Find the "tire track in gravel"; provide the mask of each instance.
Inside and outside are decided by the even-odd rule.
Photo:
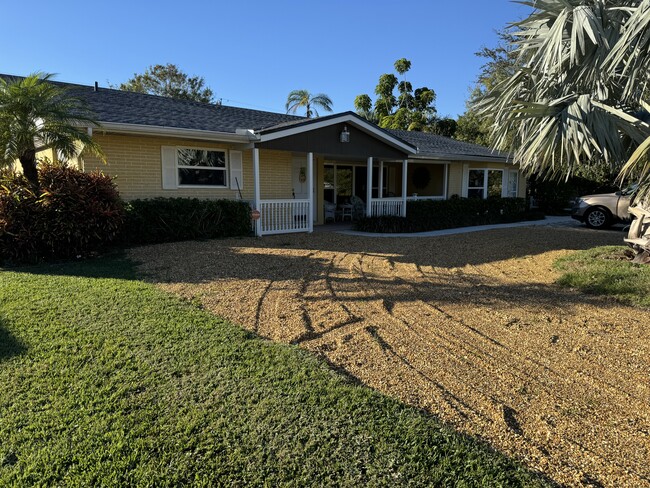
[[[432,307],[447,315],[450,320],[454,320],[462,324],[474,332],[502,347],[506,349],[510,356],[515,356],[515,359],[520,357],[509,347],[484,334],[474,327],[466,323],[463,319],[457,318],[440,307],[425,303]],[[543,369],[547,373],[560,378],[564,378],[560,374],[545,364],[527,355],[524,359]],[[493,320],[493,312],[490,310],[483,310],[477,307],[474,311],[480,311],[482,318],[476,320],[484,323],[488,323]],[[430,283],[437,284],[435,281],[431,281],[430,277],[426,273],[422,272],[422,278]],[[605,382],[607,387],[615,390],[620,394],[620,388]],[[414,290],[421,289],[421,285],[412,283]],[[454,275],[454,278],[464,279],[463,275]],[[480,268],[472,267],[476,270],[480,272]],[[540,375],[537,379],[541,379]],[[475,272],[474,274],[480,274]]]
[[[609,393],[613,393],[617,396],[623,395],[625,400],[635,397],[627,392],[620,389],[619,387],[608,382],[601,377],[597,377],[588,373],[584,374],[585,379],[589,379],[595,382],[588,385],[583,385],[582,389],[586,391],[596,386],[602,390],[608,390]],[[523,356],[524,359],[543,369],[545,373],[551,374],[559,379],[563,379],[563,376],[545,364],[529,356]],[[505,348],[512,359],[520,359],[523,357],[516,353],[510,348],[502,344],[497,342],[497,344]],[[464,323],[463,319],[455,319],[448,313],[449,318],[457,321],[468,327],[473,331],[480,334],[483,334],[474,328]],[[490,320],[491,312],[481,310],[483,317],[480,321],[485,321],[486,323]],[[534,378],[540,385],[545,377],[541,372]],[[531,372],[521,371],[529,376],[531,376]],[[548,394],[553,394],[552,390],[547,389]],[[420,286],[413,284],[414,288],[418,288]],[[424,280],[429,277],[423,276]],[[438,307],[433,308],[440,309]]]
[[[406,367],[407,371],[414,375],[423,379],[426,384],[419,384],[418,389],[427,386],[432,387],[438,396],[438,405],[441,410],[440,400],[457,415],[463,418],[467,418],[471,415],[476,416],[483,416],[485,420],[490,420],[479,411],[473,408],[458,396],[445,387],[441,381],[436,380],[425,372],[425,368],[415,366],[408,348],[400,347],[400,351],[386,341],[382,341],[378,326],[383,330],[390,330],[390,325],[405,326],[404,322],[395,317],[386,307],[386,292],[384,288],[376,289],[377,280],[368,276],[364,269],[364,263],[368,260],[373,263],[378,259],[385,263],[385,258],[380,258],[361,253],[354,268],[364,281],[363,290],[374,290],[365,294],[371,298],[370,303],[365,303],[364,309],[367,317],[367,322],[374,324],[364,329],[370,339],[385,347],[380,347],[384,354],[391,356]],[[382,282],[383,287],[393,288],[395,279]],[[396,267],[393,262],[388,268],[395,271]],[[458,358],[452,356],[450,359],[455,362],[460,362]],[[410,329],[411,333],[417,335],[416,330]],[[368,310],[371,303],[372,311]],[[409,382],[408,386],[415,386]],[[397,281],[401,283],[401,278]]]
[[[292,341],[295,345],[319,339],[332,332],[360,323],[363,319],[353,313],[334,288],[332,281],[332,272],[339,269],[338,264],[346,260],[349,255],[332,253],[328,255],[322,252],[315,252],[312,256],[322,261],[329,261],[322,276],[317,279],[305,280],[301,286],[300,293],[303,301],[302,308],[303,315],[307,331]]]
[[[629,401],[630,397],[627,393],[623,392],[618,388],[605,381],[600,378],[600,382],[594,385],[595,377],[589,376],[592,382],[588,384],[583,379],[579,389],[585,392],[589,392],[594,386],[601,390],[601,396],[612,395],[619,397],[621,401]],[[549,446],[549,442],[540,442],[542,439],[534,438],[526,438],[529,443],[537,446],[541,453],[548,459],[549,457],[554,459],[556,463],[563,464],[564,460],[557,456],[553,456],[547,447]],[[582,430],[584,432],[593,432],[592,423],[589,417],[575,419],[573,422],[574,431],[576,428],[576,424],[583,425],[576,430]],[[546,394],[557,401],[562,401],[567,398],[567,394],[562,392],[558,393],[550,386],[544,388]],[[527,361],[531,361],[536,365],[542,367],[546,373],[551,372],[557,377],[561,377],[558,373],[549,368],[545,365],[527,356],[522,357]],[[601,432],[600,439],[609,438],[613,441],[617,439],[620,431],[608,431]],[[598,456],[602,464],[622,466],[611,458],[613,457]],[[538,385],[544,385],[544,376],[541,371],[536,377],[530,378]],[[431,281],[421,267],[419,269],[422,273],[425,280],[436,285],[440,280]],[[479,275],[481,270],[473,266],[473,276]],[[489,311],[482,311],[484,316],[483,320],[489,320]],[[510,348],[506,348],[512,358],[515,353]],[[574,383],[566,386],[568,388],[575,389],[577,385]],[[598,441],[593,441],[586,444],[581,444],[584,449],[588,445]],[[519,376],[520,380],[527,380],[523,376]],[[520,355],[512,359],[521,359]],[[625,431],[629,435],[635,432]],[[415,289],[419,288],[419,285],[414,285]],[[429,304],[423,303],[422,307]],[[551,385],[556,388],[559,385]],[[454,274],[454,278],[459,277]],[[503,405],[507,404],[504,400]],[[613,450],[612,454],[617,453]],[[640,404],[638,407],[642,408]]]

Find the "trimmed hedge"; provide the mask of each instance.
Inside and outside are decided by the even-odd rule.
[[[202,200],[195,198],[157,198],[130,201],[125,204],[126,218],[121,240],[125,244],[149,244],[187,240],[218,238],[249,235],[251,231],[250,208],[248,202],[228,200]]]
[[[469,226],[515,222],[527,220],[538,220],[543,219],[544,215],[538,212],[531,212],[527,211],[525,198],[499,198],[477,199],[454,198],[447,200],[420,200],[407,202],[407,218],[389,216],[365,218],[358,221],[356,227],[358,231],[384,233],[404,233],[421,232]]]
[[[22,174],[6,170],[0,172],[0,262],[19,263],[34,263],[46,260],[75,258],[103,250],[117,238],[124,220],[123,206],[112,178],[99,172],[85,173],[74,168],[43,162],[38,168],[40,186],[37,191]]]

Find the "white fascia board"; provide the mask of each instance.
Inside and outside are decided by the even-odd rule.
[[[492,162],[496,163],[513,164],[512,159],[496,156],[492,157],[486,156],[476,156],[452,154],[439,154],[433,155],[419,154],[408,158],[410,159],[425,160],[458,161],[480,162],[484,162],[488,163]]]
[[[373,125],[365,121],[348,114],[345,114],[340,116],[321,121],[316,121],[295,127],[289,127],[285,129],[281,129],[267,134],[261,134],[258,142],[265,142],[298,134],[342,123],[348,123],[382,140],[391,146],[399,148],[408,154],[413,154],[413,147],[378,129]]]
[[[104,132],[159,136],[216,141],[222,142],[247,143],[251,141],[250,137],[246,135],[194,129],[186,129],[171,127],[130,124],[110,122],[101,122],[94,129],[95,132]]]

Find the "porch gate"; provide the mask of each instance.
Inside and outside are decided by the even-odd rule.
[[[259,205],[261,230],[259,235],[281,234],[288,233],[309,232],[311,229],[311,223],[312,215],[310,207],[310,201],[306,199],[295,200],[293,199],[285,200],[260,200]]]

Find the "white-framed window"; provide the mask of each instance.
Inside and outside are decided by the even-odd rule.
[[[509,171],[508,173],[507,192],[507,196],[511,198],[516,198],[518,194],[518,184],[519,176],[518,171]]]
[[[182,147],[176,149],[176,166],[178,186],[181,187],[189,186],[194,187],[227,187],[227,158],[225,150]]]
[[[491,169],[469,169],[468,176],[468,185],[467,198],[473,198],[501,197],[503,194],[503,170]]]

